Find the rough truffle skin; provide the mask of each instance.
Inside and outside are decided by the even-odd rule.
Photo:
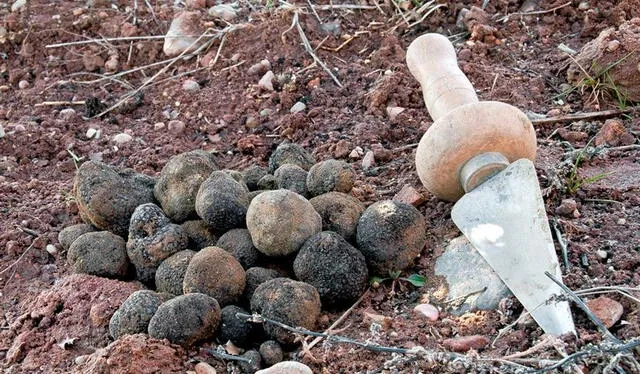
[[[324,306],[343,306],[353,302],[363,294],[368,282],[368,271],[365,256],[336,232],[324,231],[313,236],[307,240],[296,257],[293,267],[296,276],[299,280],[311,284],[317,289]]]
[[[232,229],[223,234],[215,245],[225,250],[235,257],[240,263],[245,270],[259,265],[261,258],[261,253],[257,250],[253,244],[250,233],[247,229]]]
[[[185,346],[189,346],[199,341],[209,339],[213,337],[220,321],[221,311],[219,304],[215,299],[207,295],[196,293],[192,293],[179,296],[169,300],[160,305],[149,323],[148,332],[151,337],[159,339],[167,339],[172,343]]]
[[[279,271],[274,269],[270,269],[262,267],[251,267],[246,272],[246,284],[245,289],[243,293],[243,301],[248,305],[256,289],[263,283],[269,280],[284,277],[285,275]]]
[[[247,186],[250,191],[256,191],[258,188],[258,183],[261,178],[268,174],[268,169],[257,165],[253,165],[248,167],[242,171],[243,179]]]
[[[155,284],[158,292],[164,292],[176,295],[181,295],[183,292],[183,282],[187,267],[196,252],[189,250],[184,250],[176,253],[165,259],[159,266],[155,274]]]
[[[212,172],[218,169],[214,156],[207,152],[200,150],[195,150],[171,157],[161,171],[154,189],[154,195],[167,216],[177,223],[182,222],[190,218],[196,217],[195,204],[196,195],[201,184]]]
[[[252,200],[247,213],[247,226],[254,244],[259,251],[268,256],[285,256],[296,252],[308,238],[321,230],[322,224],[321,218],[310,203],[303,197],[289,190],[277,190],[263,192]]]
[[[306,185],[310,196],[317,196],[329,192],[334,191],[346,193],[350,192],[353,187],[355,179],[355,173],[353,169],[348,163],[338,160],[330,159],[314,164],[309,171]]]
[[[277,169],[274,173],[274,177],[276,178],[277,188],[282,189],[287,189],[297,193],[307,198],[308,194],[306,183],[308,172],[301,168],[300,166],[292,164],[284,164]]]
[[[103,163],[94,161],[89,161],[82,164],[76,173],[73,190],[78,206],[80,216],[85,222],[101,230],[110,231],[120,236],[126,237],[130,218],[137,206],[142,204],[155,202],[154,189],[155,179],[128,169],[121,170]]]
[[[214,230],[220,232],[225,232],[233,228],[237,228],[244,227],[247,210],[249,203],[248,191],[245,186],[234,179],[228,174],[222,171],[214,171],[201,185],[197,193],[195,206],[198,216],[204,220]]]
[[[64,250],[68,250],[73,242],[79,237],[84,234],[88,232],[92,232],[97,230],[93,226],[86,224],[78,224],[74,225],[68,226],[61,230],[58,236],[58,241],[61,245]]]
[[[286,278],[276,278],[260,285],[256,290],[251,300],[251,310],[264,316],[281,322],[291,326],[297,326],[313,330],[321,309],[321,303],[319,294],[313,286],[303,282],[296,281]],[[295,341],[295,336],[287,330],[272,324],[264,324],[264,330],[267,335],[283,344],[292,345]]]
[[[128,334],[146,333],[150,321],[160,305],[169,299],[173,296],[165,293],[158,293],[148,290],[141,290],[135,292],[129,296],[112,316],[109,323],[109,333],[115,339]]]
[[[269,172],[273,173],[281,166],[285,164],[294,164],[299,166],[307,172],[316,162],[313,156],[297,144],[285,142],[280,144],[272,154],[269,160]]]
[[[246,347],[251,344],[257,338],[256,334],[260,331],[259,325],[247,321],[246,318],[240,318],[236,316],[237,313],[250,314],[244,309],[236,305],[228,305],[222,308],[220,325],[219,325],[217,337],[223,343],[230,341],[237,346]]]
[[[384,200],[373,204],[365,210],[358,223],[356,237],[358,247],[365,257],[372,275],[387,275],[389,271],[406,269],[420,253],[426,242],[426,220],[414,206],[405,203],[389,200]]]
[[[334,191],[317,196],[309,200],[312,205],[322,218],[322,229],[326,231],[332,231],[336,232],[349,241],[354,242],[358,221],[365,209],[364,205],[360,201],[354,197],[344,193]]]
[[[107,231],[101,231],[99,232],[89,232],[82,235],[73,242],[70,247],[67,256],[67,260],[75,272],[116,279],[123,279],[127,277],[129,267],[130,263],[126,251],[126,242],[119,236]]]
[[[189,264],[185,273],[183,284],[183,291],[185,294],[192,293],[203,293],[215,298],[222,307],[235,303],[240,299],[245,287],[245,272],[241,265],[232,255],[221,248],[217,247],[206,247],[194,255]]]

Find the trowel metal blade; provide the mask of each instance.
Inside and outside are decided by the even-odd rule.
[[[545,332],[556,336],[571,332],[576,333],[568,302],[554,300],[553,295],[563,295],[563,290],[544,274],[547,270],[558,279],[562,278],[533,162],[527,159],[521,159],[511,164],[505,169],[463,196],[454,206],[451,214],[454,222],[509,288]]]

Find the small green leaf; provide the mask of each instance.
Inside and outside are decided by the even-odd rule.
[[[398,279],[400,277],[401,271],[397,270],[389,270],[389,275],[391,279]]]
[[[371,277],[369,282],[372,287],[377,288],[384,280],[385,279],[378,277],[375,276]]]
[[[413,285],[417,287],[421,287],[425,284],[426,280],[426,277],[418,274],[413,274],[408,277],[403,279],[409,282]]]

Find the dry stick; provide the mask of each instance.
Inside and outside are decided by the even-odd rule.
[[[341,323],[345,320],[347,316],[349,316],[354,309],[360,304],[365,297],[369,293],[370,289],[367,289],[359,299],[347,310],[331,325],[328,329],[324,331],[325,334],[329,334]],[[307,345],[307,353],[317,344],[324,338],[322,337],[316,337],[312,342]]]
[[[338,4],[334,5],[312,5],[313,8],[319,10],[327,11],[331,11],[335,9],[361,10],[375,10],[380,8],[379,5],[377,6],[358,5],[352,4]]]
[[[632,145],[613,147],[604,148],[607,152],[614,151],[629,151],[633,150],[640,149],[640,144],[632,144]],[[570,156],[572,157],[584,152],[588,148],[586,147],[584,148],[578,149],[571,151],[563,153],[562,156]]]
[[[561,251],[563,260],[565,267],[565,272],[567,272],[570,268],[570,263],[568,259],[568,253],[567,242],[562,235],[562,234],[558,226],[558,223],[556,219],[551,220],[551,221],[556,237],[557,240],[561,248]]]
[[[205,349],[205,351],[214,357],[223,360],[242,361],[240,362],[252,363],[251,359],[242,356],[232,355],[214,350],[212,349]]]
[[[519,352],[503,357],[503,359],[509,360],[511,359],[520,358],[531,354],[541,350],[548,347],[553,343],[550,338],[547,334],[540,342],[535,345],[524,351]]]
[[[345,88],[338,79],[324,63],[317,57],[312,48],[299,22],[299,13],[297,10],[294,14],[292,23],[291,27],[283,32],[282,36],[294,27],[297,27],[298,32],[304,46],[306,50],[311,56],[314,60],[319,65],[325,70],[332,79],[340,88]]]
[[[142,36],[120,37],[93,39],[84,40],[69,42],[46,45],[45,48],[55,48],[68,46],[88,44],[104,42],[121,41],[153,40],[154,39],[165,39],[167,35],[151,35],[149,36]],[[215,30],[217,33],[213,34],[190,35],[186,34],[176,35],[171,37],[213,37],[218,36],[218,33],[219,32],[223,32],[223,30]],[[210,30],[214,31],[213,29]]]
[[[34,106],[36,107],[51,106],[58,106],[79,105],[85,105],[85,101],[46,101],[44,102],[35,104]]]
[[[583,356],[597,355],[604,353],[614,353],[632,350],[636,347],[640,346],[640,338],[633,338],[627,342],[611,345],[610,343],[606,345],[602,344],[597,346],[590,347],[584,350],[572,354],[558,361],[552,365],[530,372],[532,373],[543,373],[557,369],[570,362],[574,362],[579,358]]]
[[[20,262],[21,262],[24,257],[30,250],[33,246],[35,241],[35,239],[34,239],[27,249],[20,255],[18,259],[9,265],[4,269],[0,271],[0,275],[4,274],[6,272],[12,268]],[[14,272],[9,279],[11,279],[12,278],[15,271]]]
[[[538,11],[526,12],[518,12],[510,14],[508,14],[500,18],[498,21],[502,22],[512,16],[516,16],[518,15],[522,16],[537,15],[543,14],[550,13],[570,5],[573,3],[570,1],[568,2],[563,4],[547,10]]]
[[[640,110],[640,106],[627,107],[629,108],[600,111],[584,113],[574,114],[563,116],[549,118],[535,119],[531,119],[531,122],[535,125],[549,124],[553,123],[574,121],[597,118],[611,117],[636,111],[636,110]]]
[[[545,271],[545,275],[549,278],[561,288],[569,297],[592,321],[597,327],[603,335],[604,337],[617,344],[621,344],[621,341],[612,334],[602,322],[598,317],[593,314],[579,296],[577,295],[570,289],[560,281],[555,278],[549,271]]]
[[[320,25],[321,23],[322,25],[322,21],[315,9],[313,5],[310,0],[307,0],[307,2],[309,5],[312,11],[312,12],[318,21]]]
[[[410,29],[420,24],[432,13],[436,10],[442,7],[446,7],[446,5],[444,4],[438,4],[438,5],[432,8],[421,17],[420,19],[413,23],[408,26],[409,28]]]

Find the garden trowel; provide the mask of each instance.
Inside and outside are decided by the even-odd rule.
[[[426,34],[413,41],[408,49],[406,57],[409,69],[421,85],[425,103],[434,122],[422,138],[416,152],[416,168],[421,181],[430,192],[442,199],[456,202],[451,213],[454,222],[546,333],[556,335],[576,332],[568,303],[555,296],[563,295],[563,290],[544,274],[546,270],[560,280],[561,274],[533,162],[536,152],[536,136],[532,124],[522,112],[513,106],[499,102],[480,102],[471,83],[458,67],[454,48],[447,38],[439,34]]]

